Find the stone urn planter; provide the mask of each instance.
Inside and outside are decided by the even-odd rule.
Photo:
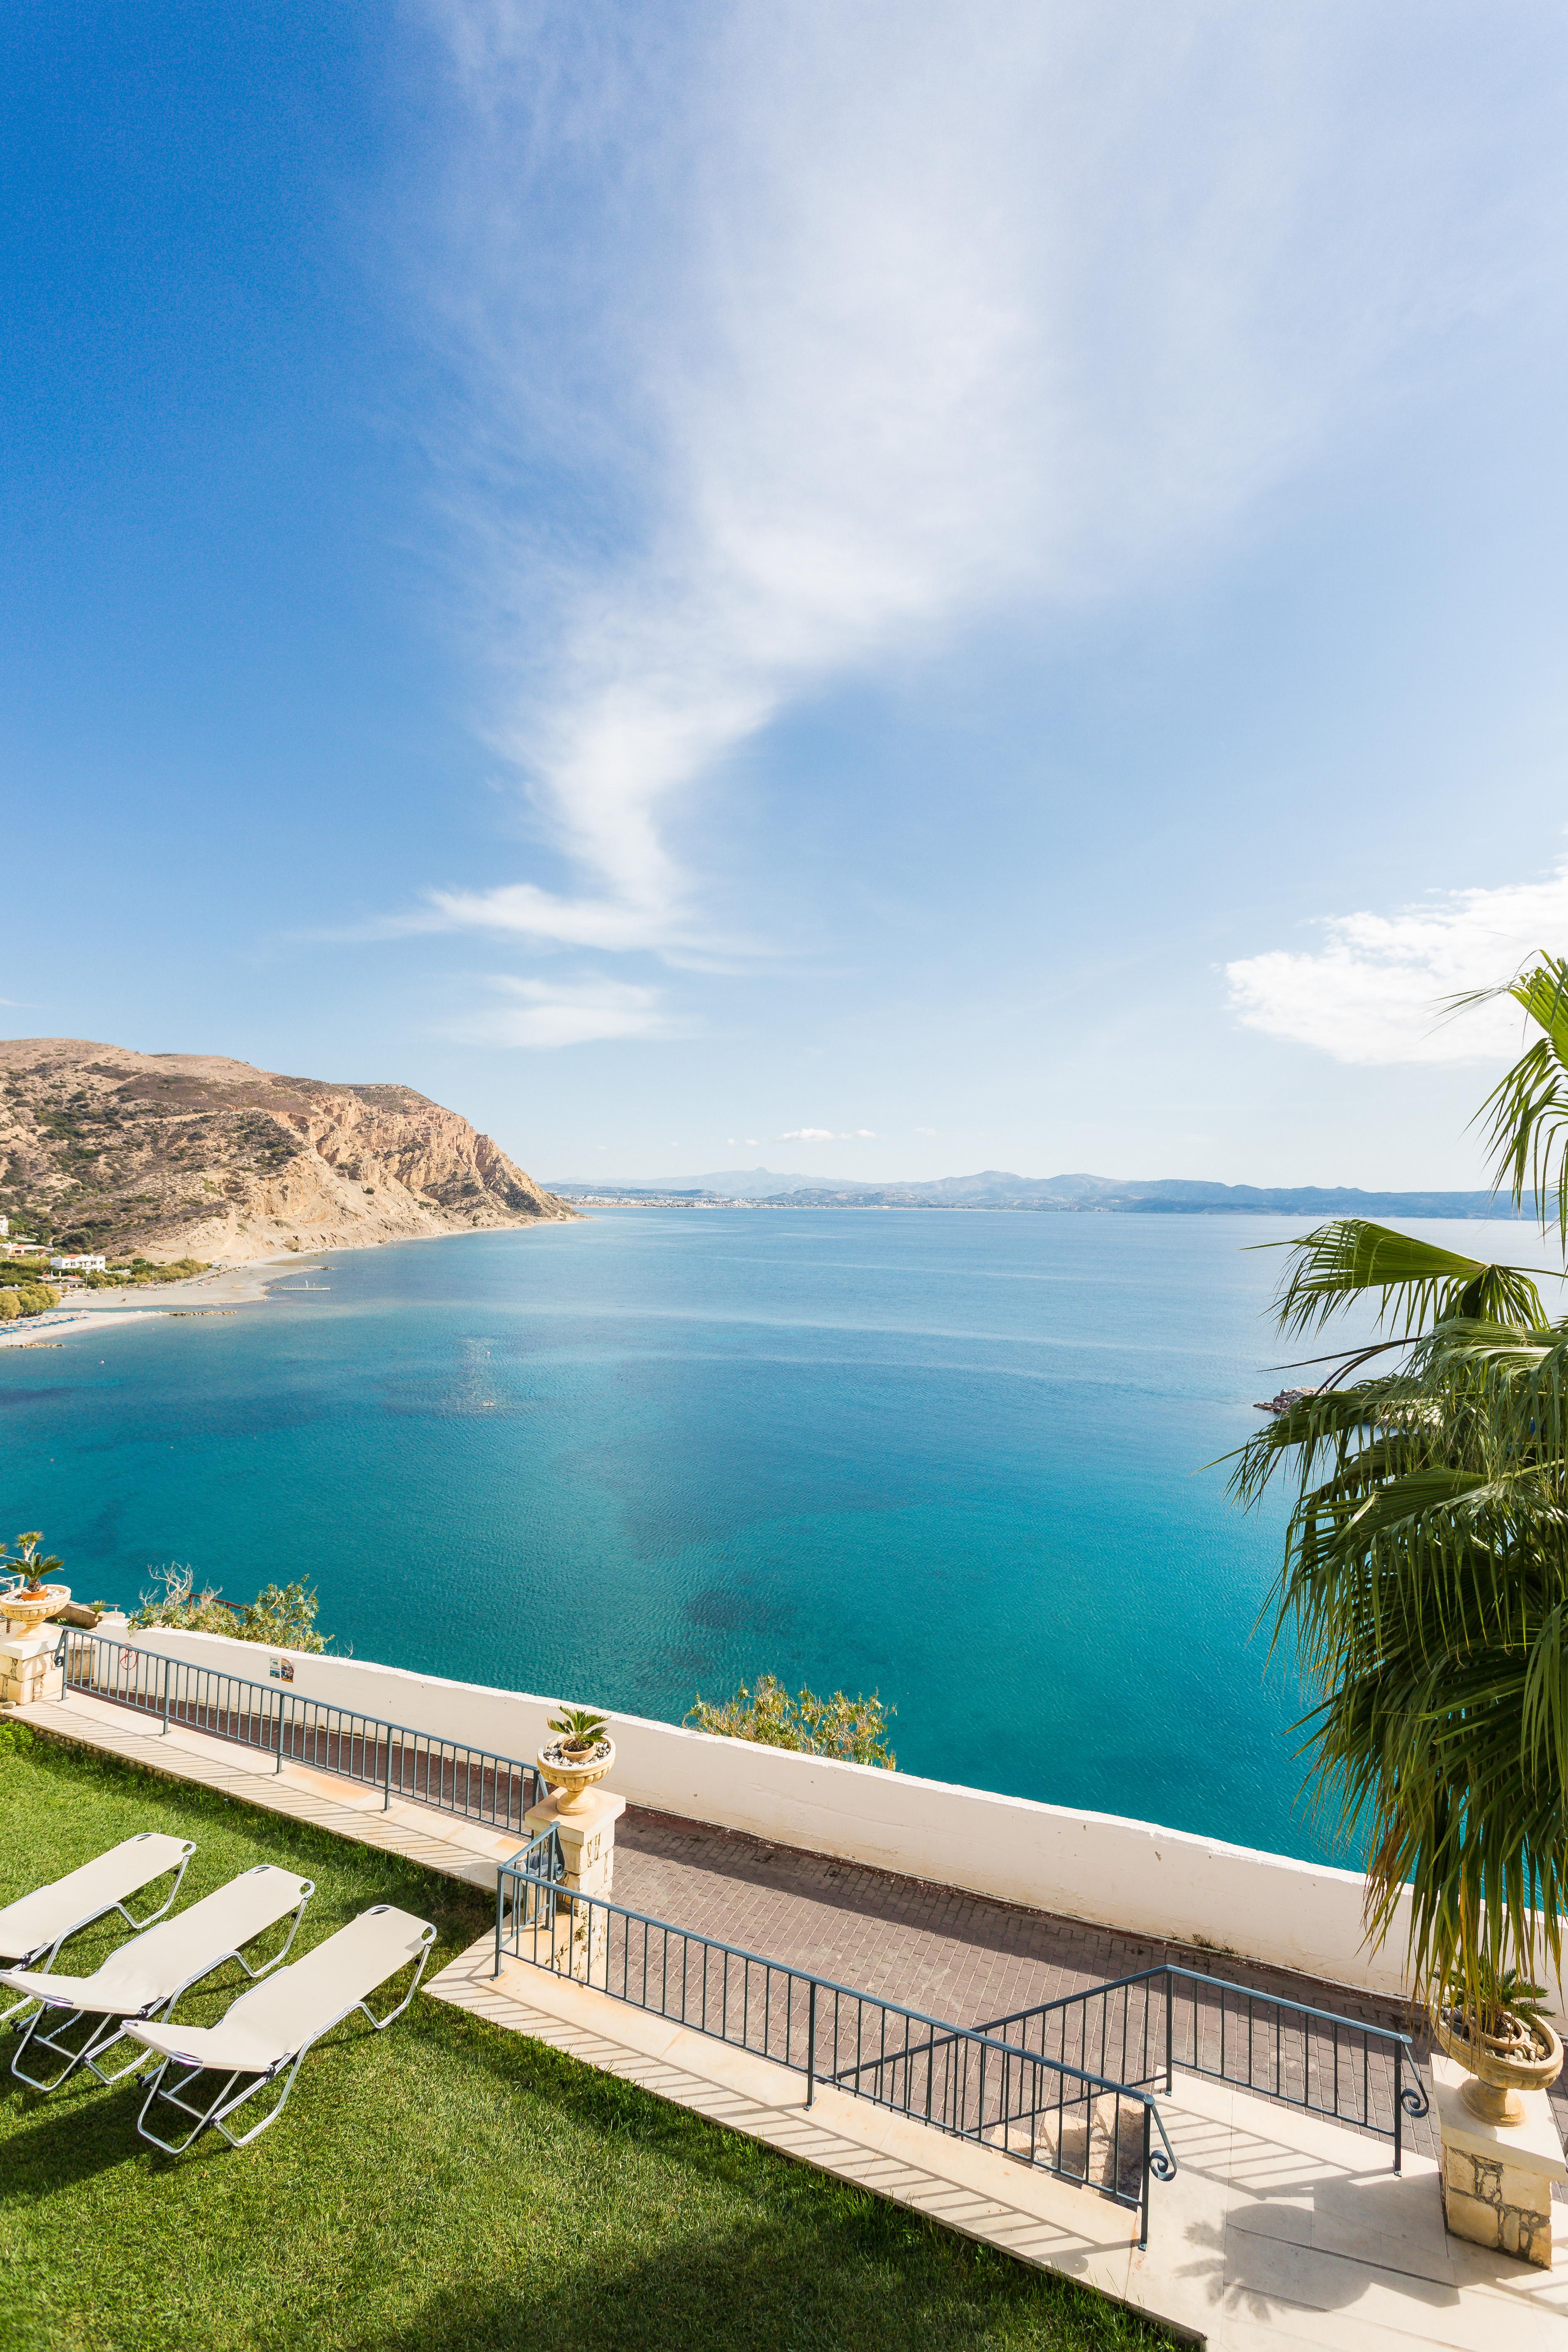
[[[577,1744],[569,1731],[559,1731],[538,1750],[538,1769],[550,1785],[557,1813],[578,1813],[583,1808],[583,1799],[609,1771],[616,1759],[616,1745],[607,1732]]]
[[[20,1587],[0,1593],[0,1615],[8,1621],[14,1635],[32,1633],[70,1602],[71,1589],[62,1585],[47,1584],[30,1591]]]
[[[1548,2088],[1562,2072],[1564,2059],[1563,2044],[1552,2026],[1542,2018],[1524,2019],[1504,2012],[1505,2033],[1473,2039],[1458,2009],[1449,2008],[1433,2013],[1433,2035],[1448,2056],[1469,2072],[1460,2095],[1473,2114],[1490,2125],[1505,2126],[1524,2123],[1527,2113],[1521,2094]]]

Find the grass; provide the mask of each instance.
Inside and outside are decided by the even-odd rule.
[[[1096,2352],[1166,2347],[1172,2339],[1085,2289],[1037,2272],[425,1994],[384,2036],[352,2020],[311,2053],[281,2121],[250,2147],[235,2153],[210,2133],[183,2159],[163,2158],[136,2137],[140,2092],[77,2079],[50,2098],[28,2091],[0,2075],[0,2345],[8,2352],[151,2352],[151,2347],[473,2352],[584,2341],[605,2352],[665,2346],[687,2352],[929,2352],[929,2347]],[[432,1974],[485,1927],[485,1896],[399,1859],[0,1723],[0,1904],[145,1827],[196,1840],[182,1904],[263,1859],[315,1878],[298,1951],[375,1901],[391,1901],[438,1925]],[[58,1963],[79,1973],[119,1939],[113,1931],[89,1930]],[[180,2015],[210,2022],[241,1979],[187,1998]]]

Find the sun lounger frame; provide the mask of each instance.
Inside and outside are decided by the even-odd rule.
[[[181,2096],[204,2072],[221,2070],[189,2064],[172,2088],[163,2088],[168,2069],[183,2062],[166,2056],[151,2079],[137,2126],[139,2135],[170,2157],[184,2154],[210,2123],[234,2148],[244,2147],[279,2117],[286,2105],[305,2056],[315,2044],[356,2010],[363,2011],[374,2032],[384,2031],[409,2005],[416,1992],[437,1936],[436,1926],[426,1924],[417,1948],[417,1964],[408,1991],[385,2016],[378,2019],[370,2009],[368,1998],[350,2002],[307,2037],[296,2052],[285,2054],[273,2066],[256,2072],[247,2089],[231,2098],[229,2094],[248,2070],[238,2069],[229,2074],[207,2108],[198,2109]],[[282,2094],[275,2106],[247,2130],[236,2135],[226,2120],[279,2076],[286,2076]],[[159,2097],[194,2119],[192,2128],[178,2141],[164,2140],[147,2126],[148,2113]],[[382,1905],[361,1916],[374,1916],[396,1906]],[[408,1964],[409,1954],[391,1974]]]
[[[308,1903],[315,1890],[315,1882],[305,1880],[291,1914],[288,1935],[279,1953],[254,1969],[237,1948],[225,1952],[188,1976],[173,1992],[136,2011],[104,2013],[101,2031],[89,2036],[80,2050],[73,2053],[59,2039],[90,2011],[70,2008],[68,2002],[51,2003],[40,1996],[40,2007],[27,2026],[12,2063],[11,2074],[30,2087],[47,2094],[60,2088],[79,2065],[85,2064],[101,2084],[113,2084],[138,2070],[150,2053],[142,2047],[128,2063],[106,2073],[98,2061],[117,2042],[126,2037],[126,2024],[132,2020],[166,2019],[182,1995],[233,1958],[254,1981],[269,1973],[287,1958]],[[20,2061],[36,2040],[40,2050],[47,2049],[67,2059],[67,2065],[50,2081],[44,2081],[26,2073]],[[54,2009],[70,2010],[51,2033],[40,2033],[38,2028]],[[274,1919],[247,1940],[254,1942],[279,1924]]]
[[[163,1918],[176,1898],[191,1858],[196,1850],[195,1841],[182,1840],[184,1852],[177,1864],[165,1865],[175,1872],[174,1884],[163,1904],[142,1919],[132,1917],[124,1900],[110,1898],[63,1927],[51,1943],[43,1943],[22,1954],[5,1954],[5,1965],[43,1973],[51,1969],[62,1944],[81,1930],[117,1910],[134,1934]],[[11,2007],[0,2012],[0,2026],[11,2025],[37,1997],[24,1993]],[[157,1833],[145,1831],[120,1843],[123,1845]],[[166,1874],[158,1872],[147,1884]]]

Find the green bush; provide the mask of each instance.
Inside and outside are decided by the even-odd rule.
[[[332,1637],[323,1637],[315,1628],[320,1596],[300,1580],[282,1586],[270,1582],[252,1601],[234,1604],[226,1601],[218,1590],[208,1586],[196,1593],[194,1585],[194,1569],[174,1562],[149,1571],[162,1585],[162,1591],[142,1591],[140,1607],[129,1620],[133,1629],[161,1626],[210,1633],[257,1643],[310,1653],[323,1653]]]
[[[184,1279],[209,1270],[209,1263],[185,1257],[163,1265],[138,1256],[128,1264],[110,1265],[104,1272],[89,1274],[84,1278],[89,1286],[97,1288],[130,1286]]]
[[[684,1721],[701,1731],[896,1770],[896,1758],[886,1743],[889,1717],[897,1710],[884,1706],[876,1693],[849,1698],[841,1689],[822,1699],[805,1686],[794,1697],[773,1675],[762,1675],[753,1691],[742,1683],[733,1699],[716,1705],[697,1696]]]
[[[42,1282],[28,1282],[24,1284],[0,1287],[0,1320],[7,1321],[42,1313],[58,1305],[59,1292],[54,1287]]]

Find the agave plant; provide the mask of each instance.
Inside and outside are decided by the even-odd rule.
[[[589,1710],[571,1708],[562,1705],[556,1716],[548,1718],[548,1729],[560,1737],[563,1753],[580,1755],[589,1752],[605,1738],[607,1733],[607,1717]]]
[[[41,1529],[19,1533],[16,1538],[16,1551],[15,1557],[0,1549],[0,1570],[22,1577],[22,1591],[30,1595],[40,1591],[49,1577],[64,1569],[64,1561],[56,1556],[39,1557],[38,1548],[43,1539]]]
[[[1544,1961],[1560,1972],[1563,1916],[1568,1901],[1568,1321],[1550,1318],[1530,1269],[1472,1259],[1372,1223],[1333,1222],[1293,1244],[1275,1308],[1284,1334],[1313,1332],[1354,1302],[1378,1308],[1380,1339],[1341,1353],[1323,1388],[1292,1401],[1237,1456],[1232,1491],[1249,1505],[1280,1475],[1296,1487],[1272,1612],[1274,1641],[1290,1641],[1318,1702],[1304,1725],[1315,1788],[1345,1829],[1360,1829],[1370,1853],[1367,1926],[1374,1943],[1386,1937],[1409,1885],[1411,1977],[1417,1995],[1489,2015],[1504,1981],[1519,1991]],[[1498,1173],[1518,1209],[1529,1194],[1568,1259],[1568,961],[1543,954],[1506,989],[1542,1034],[1482,1105]]]

